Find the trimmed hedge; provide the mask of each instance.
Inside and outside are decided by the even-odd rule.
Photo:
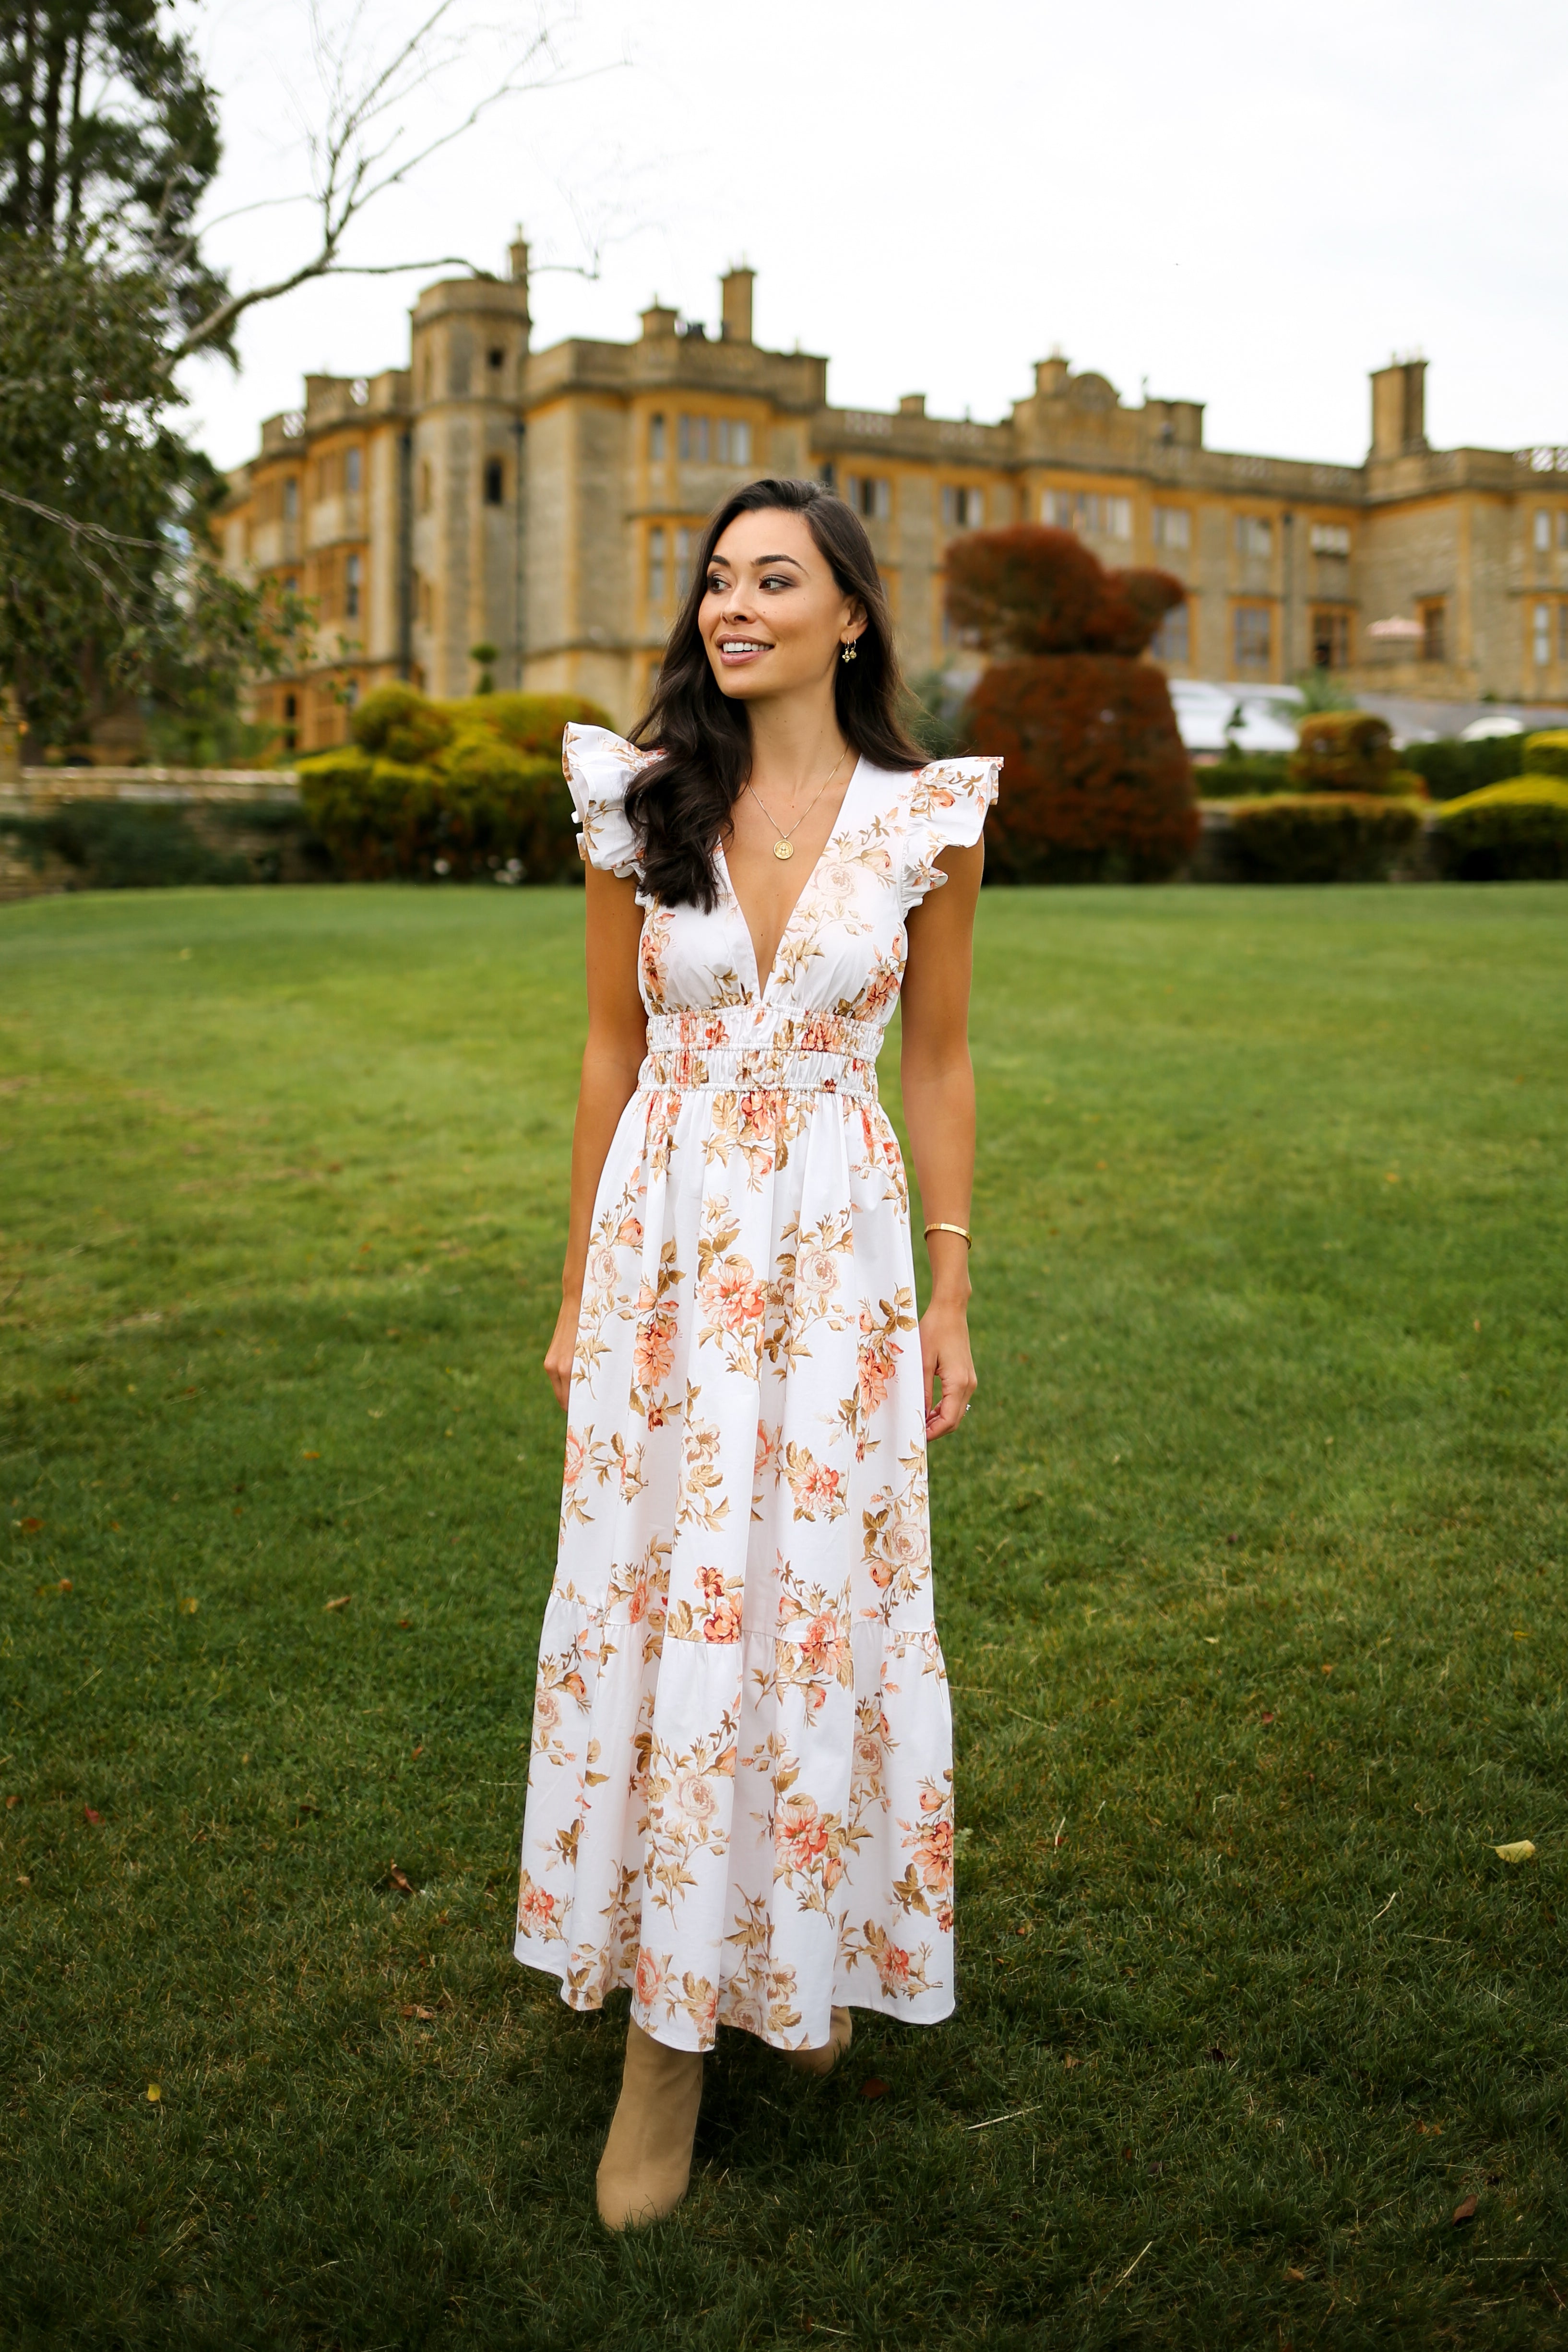
[[[1545,772],[1525,774],[1449,803],[1440,812],[1435,832],[1435,848],[1440,870],[1449,878],[1478,881],[1568,878],[1568,775]],[[1553,738],[1530,738],[1532,751],[1544,740],[1553,749]],[[1568,750],[1568,734],[1557,734],[1554,741]]]
[[[1227,751],[1217,761],[1194,769],[1194,782],[1201,800],[1235,800],[1289,791],[1289,753],[1280,752],[1243,752]]]
[[[608,724],[606,714],[584,698],[568,696],[489,695],[442,704],[399,685],[373,692],[353,714],[351,743],[298,762],[299,786],[310,821],[340,872],[351,878],[485,877],[510,882],[542,883],[580,877],[571,801],[561,770],[560,743],[566,722]]]
[[[1440,803],[1521,773],[1523,766],[1523,736],[1504,736],[1467,742],[1458,738],[1443,738],[1432,742],[1407,744],[1399,756],[1405,767],[1422,776],[1433,799]]]
[[[1026,525],[961,537],[947,549],[947,604],[951,620],[993,656],[959,722],[973,751],[1002,755],[1007,766],[1003,793],[986,827],[989,879],[1017,882],[1158,878],[1173,873],[1191,855],[1201,829],[1191,770],[1162,671],[1140,659],[1164,614],[1184,600],[1185,590],[1171,574],[1151,570],[1108,571],[1072,532]]]
[[[1297,749],[1288,762],[1290,781],[1300,791],[1307,793],[1344,793],[1364,795],[1394,793],[1398,791],[1392,732],[1387,722],[1372,712],[1352,710],[1317,713],[1300,719]]]
[[[1531,777],[1546,776],[1568,780],[1568,730],[1550,730],[1532,733],[1523,738],[1521,773]]]
[[[1200,826],[1188,758],[1179,738],[1164,677],[1152,665],[1114,656],[1065,654],[993,666],[983,674],[970,700],[967,733],[976,751],[1002,755],[1005,762],[1002,799],[986,829],[988,879],[1016,883],[1156,879],[1173,873],[1193,851]]]
[[[1413,846],[1422,828],[1419,807],[1379,795],[1338,793],[1284,796],[1237,803],[1233,810],[1229,856],[1241,879],[1270,883],[1323,884],[1385,880],[1402,854]]]

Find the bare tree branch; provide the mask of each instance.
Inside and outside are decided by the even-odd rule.
[[[335,33],[323,19],[321,0],[310,0],[311,48],[325,102],[324,121],[306,134],[319,226],[313,252],[275,279],[226,296],[189,330],[170,355],[174,363],[224,340],[242,314],[317,278],[342,275],[391,275],[419,268],[457,266],[484,276],[466,258],[361,266],[342,259],[344,238],[366,209],[473,128],[486,113],[507,99],[592,78],[563,71],[553,44],[569,13],[551,15],[552,0],[541,0],[541,16],[500,80],[438,133],[400,154],[406,130],[401,110],[461,55],[466,37],[451,21],[460,0],[436,0],[422,20],[382,64],[355,74],[356,58],[363,28],[376,20],[364,0],[358,0]],[[595,247],[590,266],[546,265],[572,274],[598,278],[602,253]]]

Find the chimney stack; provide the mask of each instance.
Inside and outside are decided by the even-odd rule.
[[[1371,457],[1383,460],[1427,449],[1424,412],[1426,360],[1418,358],[1391,361],[1388,366],[1372,373],[1373,414]]]
[[[748,267],[742,265],[730,270],[721,278],[721,339],[728,342],[749,344],[752,341],[752,289],[755,273]]]

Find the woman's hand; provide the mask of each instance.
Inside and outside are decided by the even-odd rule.
[[[977,1388],[964,1307],[932,1303],[919,1325],[925,1396],[925,1433],[928,1444],[957,1428]],[[935,1398],[935,1386],[940,1381],[940,1401]]]
[[[564,1297],[544,1360],[544,1368],[558,1403],[563,1412],[567,1411],[580,1314],[580,1296]]]

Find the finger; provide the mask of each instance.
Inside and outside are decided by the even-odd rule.
[[[925,1412],[929,1418],[933,1410],[933,1383],[936,1369],[935,1361],[927,1356],[922,1346],[922,1373]]]

